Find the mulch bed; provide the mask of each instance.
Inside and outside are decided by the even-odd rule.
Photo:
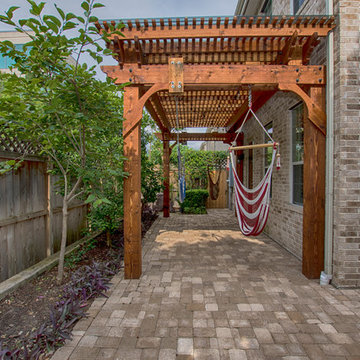
[[[73,272],[83,266],[94,262],[108,262],[111,257],[122,257],[123,247],[123,231],[121,230],[111,236],[112,246],[111,250],[106,244],[106,235],[102,234],[92,241],[91,247],[87,244],[83,245],[70,256],[67,258],[64,279],[63,283],[59,285],[56,280],[57,272],[57,266],[20,287],[0,301],[0,341],[4,347],[11,348],[20,344],[49,319],[50,308],[54,307],[56,303],[62,296],[64,286],[68,283]],[[145,234],[157,217],[155,214],[148,213],[143,216],[142,223],[142,233]],[[91,302],[87,305],[90,306]]]

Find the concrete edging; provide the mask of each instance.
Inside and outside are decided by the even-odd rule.
[[[26,269],[6,280],[0,283],[0,300],[12,292],[26,282],[34,278],[48,270],[57,265],[59,260],[59,251],[34,265]],[[96,237],[101,234],[101,231],[97,231],[77,241],[70,245],[66,249],[65,256],[69,254],[75,250],[81,245],[86,242]]]

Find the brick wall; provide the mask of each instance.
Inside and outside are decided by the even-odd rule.
[[[264,232],[300,259],[302,256],[302,207],[291,203],[291,187],[289,173],[290,175],[291,157],[291,113],[289,109],[301,101],[296,95],[281,92],[277,92],[257,113],[258,117],[264,125],[273,122],[273,136],[274,140],[280,143],[281,165],[281,170],[273,170],[272,191],[272,195],[268,222]],[[266,135],[254,119],[250,119],[244,127],[244,140],[245,144],[254,143],[263,143]],[[262,149],[254,150],[253,157],[253,184],[255,185],[261,180],[265,173],[264,160],[265,151]],[[244,181],[248,185],[248,176],[249,152],[246,151],[244,164],[245,168]]]
[[[273,174],[272,196],[269,217],[265,232],[289,251],[299,258],[302,258],[302,206],[295,205],[291,203],[291,178],[290,174],[291,160],[291,113],[289,109],[301,100],[293,94],[279,92],[274,96],[258,111],[257,115],[262,121],[264,125],[272,121],[274,132],[274,139],[280,143],[281,161],[282,166],[279,171],[275,170]],[[264,134],[252,119],[247,126],[244,127],[245,137],[245,143],[262,143],[264,140]],[[253,155],[254,166],[253,170],[254,184],[258,183],[264,175],[264,150],[256,150]],[[325,13],[325,0],[315,1],[304,1],[304,3],[298,12],[302,14],[321,14]],[[323,39],[310,59],[310,63],[315,64],[326,64],[326,41]],[[291,6],[289,0],[273,0],[273,5],[272,12],[279,15],[291,13]],[[245,184],[247,184],[248,178],[248,154],[245,155]]]
[[[334,10],[340,17],[340,24],[337,28],[334,35],[335,43],[335,77],[334,150],[334,271],[334,278],[333,283],[338,286],[351,287],[360,286],[360,90],[359,86],[360,70],[360,0],[349,1],[334,0]]]
[[[334,110],[334,202],[333,209],[334,213],[333,242],[333,285],[344,287],[360,287],[360,89],[360,0],[347,1],[343,0],[334,0],[334,15],[339,15],[337,28],[334,33],[335,46],[334,53],[334,79],[335,83]],[[297,256],[301,258],[302,220],[301,210],[290,205],[290,180],[289,176],[290,150],[288,142],[290,121],[288,110],[294,102],[294,96],[278,93],[257,113],[265,124],[273,119],[274,127],[274,137],[281,142],[282,168],[277,174],[275,170],[273,181],[273,196],[268,226],[266,232]],[[298,13],[311,15],[325,14],[325,0],[312,1],[306,0],[300,9]],[[311,58],[311,64],[326,64],[326,40],[322,40]],[[264,161],[263,152],[254,153],[254,178],[255,182],[262,178]],[[291,14],[290,0],[273,0],[273,14]],[[253,129],[248,129],[247,141],[260,141]],[[278,118],[274,119],[274,113],[279,114]]]

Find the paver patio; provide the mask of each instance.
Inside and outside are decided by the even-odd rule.
[[[227,210],[210,210],[208,215],[184,215],[176,214],[167,219],[159,217],[145,237],[143,249],[143,275],[140,280],[123,280],[123,273],[115,275],[109,298],[96,299],[90,308],[89,317],[78,322],[73,331],[74,339],[54,354],[52,360],[77,359],[124,359],[128,360],[147,359],[229,359],[233,360],[252,359],[317,359],[360,359],[360,290],[340,290],[330,286],[320,286],[317,281],[307,280],[301,273],[301,262],[264,235],[254,238],[247,238],[241,235],[233,213]]]

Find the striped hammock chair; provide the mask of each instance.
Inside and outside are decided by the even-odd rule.
[[[276,166],[278,170],[280,167],[280,156],[278,152],[278,148],[279,144],[275,142],[251,108],[251,89],[249,92],[249,109],[240,128],[237,132],[237,135],[230,150],[230,155],[234,180],[235,200],[235,207],[240,229],[243,234],[247,236],[251,235],[255,236],[260,234],[263,230],[268,219],[270,198],[271,182],[274,164],[276,158]],[[253,116],[270,139],[271,143],[249,146],[244,146],[247,148],[263,148],[272,146],[273,149],[271,162],[263,178],[255,188],[251,189],[245,187],[240,180],[236,171],[234,150],[239,150],[243,147],[235,147],[236,139],[242,130],[244,124],[251,115]]]

